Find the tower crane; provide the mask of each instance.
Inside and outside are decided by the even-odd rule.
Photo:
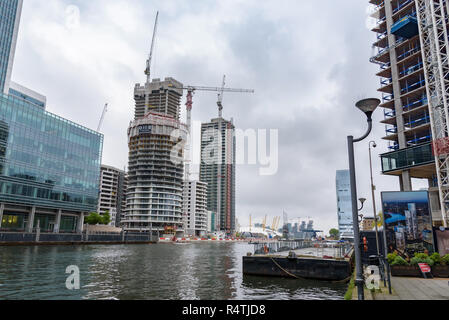
[[[106,103],[104,107],[103,112],[98,125],[97,132],[99,132],[103,123],[105,116],[108,110],[108,103]]]
[[[159,10],[156,15],[155,23],[153,33],[151,48],[149,57],[146,62],[146,65],[145,74],[147,77],[147,83],[150,83],[151,81],[151,65],[153,54],[155,42],[157,31],[158,24]]]
[[[225,88],[226,75],[223,79],[222,87],[191,86],[191,85],[180,87],[173,87],[176,89],[187,91],[187,100],[186,104],[187,116],[187,127],[190,136],[191,134],[192,119],[191,115],[193,107],[193,96],[196,91],[218,92],[218,100],[217,104],[219,109],[219,131],[221,131],[222,125],[223,96],[225,92],[232,93],[254,93],[255,91],[251,89],[245,89]],[[218,184],[217,193],[221,195],[221,180],[223,177],[221,169],[223,169],[218,165],[217,186]],[[217,198],[217,221],[221,221],[221,198],[219,195]],[[190,165],[187,163],[186,175],[189,176]]]

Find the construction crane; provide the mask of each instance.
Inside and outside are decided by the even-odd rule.
[[[225,77],[224,75],[223,84],[221,88],[217,87],[195,86],[183,86],[182,88],[174,87],[176,89],[187,91],[187,100],[186,104],[187,114],[187,125],[190,129],[191,125],[191,112],[193,108],[193,96],[196,91],[201,91],[218,92],[219,99],[217,103],[219,107],[219,115],[221,118],[223,107],[223,96],[225,92],[232,93],[254,93],[255,91],[251,89],[243,89],[225,88]]]
[[[108,110],[108,103],[106,103],[103,110],[102,115],[99,122],[97,130],[97,132],[99,132],[103,123],[105,116]]]
[[[151,81],[151,65],[154,49],[155,42],[157,31],[158,24],[159,10],[156,15],[155,24],[154,26],[153,35],[151,47],[149,58],[147,59],[146,64],[145,74],[147,77],[147,83],[150,83]]]
[[[422,50],[422,57],[426,84],[426,89],[431,127],[433,140],[433,152],[435,156],[436,172],[438,180],[438,185],[442,219],[444,227],[447,228],[447,223],[449,208],[449,94],[449,46],[447,26],[449,5],[446,1],[441,0],[437,1],[433,0],[415,0],[417,11],[417,19],[420,36],[420,43]]]
[[[196,91],[218,92],[218,100],[217,104],[219,109],[219,130],[221,133],[222,123],[223,97],[225,92],[232,93],[254,93],[255,91],[251,89],[245,89],[225,88],[225,84],[226,76],[223,77],[222,87],[191,86],[191,85],[180,87],[173,87],[173,88],[182,90],[187,91],[187,98],[186,107],[187,113],[186,117],[187,121],[187,127],[189,135],[191,135],[192,117],[193,101],[193,97]],[[218,166],[217,183],[217,194],[221,194],[221,179],[225,177],[222,175],[221,166]],[[221,198],[219,195],[217,198],[217,221],[221,221]],[[186,171],[186,175],[189,176],[189,170],[190,168],[189,161],[187,161]],[[230,221],[228,221],[229,226]],[[189,151],[186,152],[190,153]]]

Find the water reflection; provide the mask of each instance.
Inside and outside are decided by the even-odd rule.
[[[185,245],[162,244],[156,245],[79,246],[21,247],[5,247],[0,249],[0,299],[112,299],[129,300],[138,299],[163,300],[198,299],[202,300],[257,299],[342,299],[347,285],[308,281],[273,278],[247,277],[242,275],[242,257],[253,248],[245,244],[223,243],[200,243]],[[65,288],[65,282],[68,275],[65,271],[68,265],[77,265],[80,270],[81,290],[71,291]]]

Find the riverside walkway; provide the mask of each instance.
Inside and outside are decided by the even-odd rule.
[[[391,279],[393,295],[388,294],[388,288],[384,288],[382,282],[381,287],[382,293],[378,292],[372,295],[370,291],[366,291],[365,296],[366,300],[449,300],[449,279],[434,278],[434,279],[415,278],[403,277],[392,277]]]

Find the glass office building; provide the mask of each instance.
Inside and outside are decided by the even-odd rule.
[[[0,0],[0,92],[7,94],[9,89],[9,84],[11,76],[13,62],[17,38],[18,29],[22,5],[23,0]]]
[[[99,194],[99,180],[103,139],[103,135],[45,111],[39,106],[11,95],[1,95],[0,100],[0,203],[1,229],[33,230],[39,220],[41,229],[48,231],[74,231],[79,221],[80,213],[88,213],[96,210]]]
[[[341,238],[352,239],[354,238],[353,222],[352,211],[352,203],[350,181],[350,175],[349,170],[338,170],[336,173],[336,191],[337,195],[338,217],[339,230]]]

